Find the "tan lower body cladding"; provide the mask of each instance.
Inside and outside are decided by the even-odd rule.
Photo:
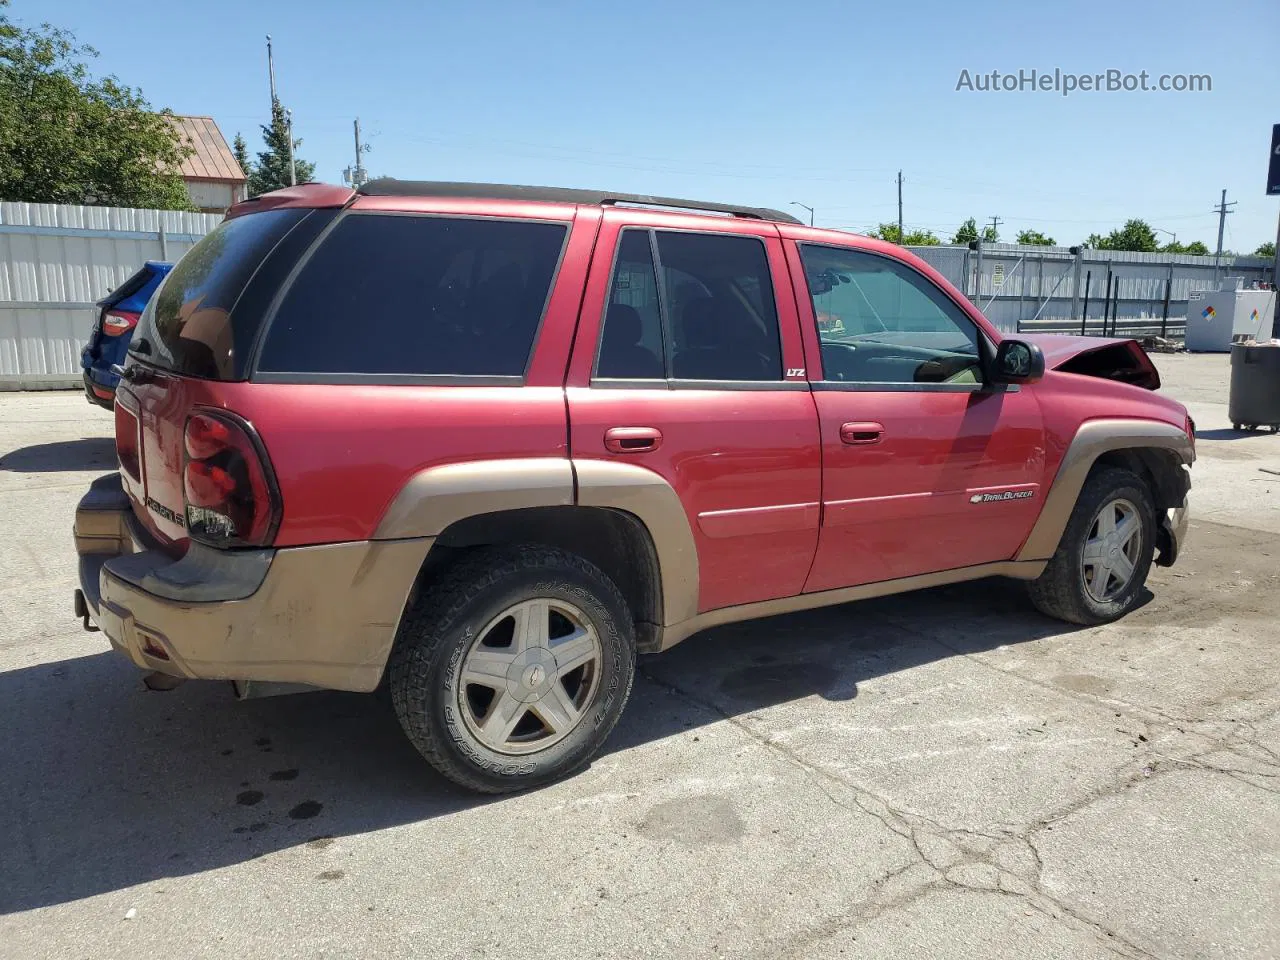
[[[140,667],[180,677],[285,682],[356,691],[372,691],[380,681],[414,582],[437,535],[458,519],[532,506],[583,506],[621,511],[636,517],[648,532],[658,559],[661,613],[655,649],[665,649],[697,632],[717,625],[992,576],[1035,579],[1056,548],[1082,486],[1096,458],[1110,450],[1146,448],[1170,452],[1179,463],[1190,463],[1194,455],[1187,434],[1167,424],[1133,420],[1087,422],[1067,451],[1039,518],[1018,556],[1010,560],[698,613],[698,559],[690,525],[678,495],[659,475],[636,465],[600,460],[535,459],[459,464],[425,470],[404,487],[371,541],[277,549],[249,587],[222,600],[212,593],[155,592],[123,562],[113,574],[110,559],[142,549],[127,501],[104,477],[77,510],[76,541],[81,558],[81,585],[97,621],[112,643]]]
[[[96,620],[113,645],[141,668],[184,678],[273,681],[363,692],[374,690],[380,681],[409,593],[432,542],[430,538],[381,542],[368,541],[277,550],[258,589],[241,600],[186,601],[157,596],[113,574],[108,563],[90,566],[99,570],[96,590],[82,578],[82,588],[96,607]]]

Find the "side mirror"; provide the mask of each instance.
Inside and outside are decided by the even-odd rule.
[[[993,378],[995,382],[1012,384],[1033,383],[1042,379],[1045,371],[1045,362],[1042,350],[1037,345],[1020,340],[1006,339],[1000,343],[994,363]]]

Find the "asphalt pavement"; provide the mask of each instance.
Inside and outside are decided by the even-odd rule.
[[[1242,958],[1280,957],[1280,626],[1276,614],[1279,567],[1280,436],[1234,433],[1226,419],[1226,356],[1157,356],[1168,394],[1188,402],[1200,430],[1190,543],[1176,567],[1154,571],[1146,604],[1120,623],[1081,630],[1038,616],[1015,583],[994,580],[716,629],[642,663],[632,703],[604,752],[584,773],[543,790],[506,798],[478,798],[447,785],[415,754],[380,698],[327,692],[237,703],[226,685],[189,683],[170,693],[145,693],[136,671],[73,618],[72,510],[91,478],[113,468],[112,417],[72,393],[0,394],[0,958],[272,957],[507,957]]]

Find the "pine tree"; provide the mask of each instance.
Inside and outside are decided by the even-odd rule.
[[[252,169],[247,150],[247,146],[241,134],[237,132],[233,140],[233,155],[242,172],[246,177],[250,176]]]
[[[258,153],[249,181],[249,193],[254,196],[290,186],[289,142],[288,123],[284,109],[278,100],[273,102],[271,124],[261,126],[264,143],[267,149]],[[293,139],[297,184],[311,181],[316,166],[297,157],[297,149],[303,142],[299,139]]]

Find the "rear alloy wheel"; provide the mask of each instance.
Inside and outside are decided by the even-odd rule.
[[[604,743],[628,700],[635,669],[634,627],[626,604],[615,584],[595,566],[573,554],[539,545],[481,549],[451,567],[406,613],[388,669],[393,703],[406,734],[426,759],[450,780],[474,790],[493,794],[547,784],[586,764]]]
[[[1043,614],[1072,623],[1090,625],[1116,620],[1137,606],[1155,551],[1156,515],[1151,495],[1144,481],[1128,469],[1111,466],[1095,468],[1082,489],[1058,547],[1040,577],[1028,584],[1032,601]]]
[[[577,727],[596,692],[602,668],[603,648],[589,618],[573,604],[550,598],[537,598],[520,602],[503,611],[486,626],[463,657],[457,693],[457,708],[470,732],[485,746],[500,754],[516,756],[543,750],[564,739]]]

